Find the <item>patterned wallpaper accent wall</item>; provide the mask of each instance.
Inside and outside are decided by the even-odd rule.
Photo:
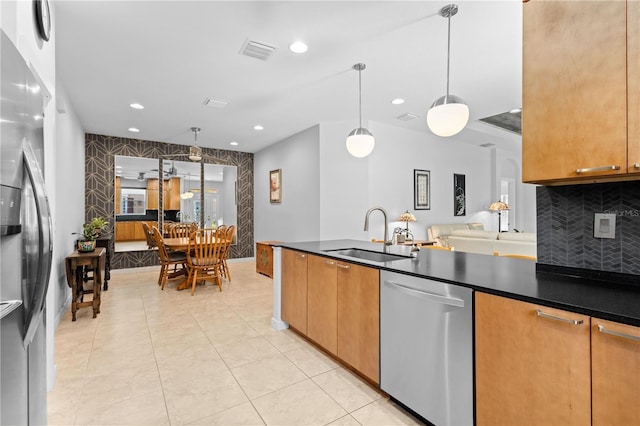
[[[96,216],[108,218],[112,229],[114,229],[114,187],[115,183],[114,170],[114,156],[119,155],[136,157],[157,158],[161,155],[189,153],[189,146],[142,140],[92,134],[85,134],[85,200],[86,204],[85,219],[88,220]],[[230,258],[254,257],[254,227],[253,154],[242,152],[203,148],[204,154],[223,160],[225,164],[237,166],[238,199],[237,212],[237,230],[238,240],[236,245],[232,247]],[[117,269],[159,265],[157,253],[149,251],[144,251],[115,253],[111,261],[111,269]]]
[[[538,263],[601,271],[640,275],[640,182],[623,182],[619,183],[591,184],[555,187],[537,187],[537,249]],[[602,239],[593,237],[594,213],[616,213],[616,239]]]

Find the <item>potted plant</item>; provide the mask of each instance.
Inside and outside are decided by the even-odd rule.
[[[97,236],[95,225],[91,222],[86,222],[88,223],[83,224],[83,240],[78,241],[78,252],[90,252],[95,250],[96,244],[95,240]]]
[[[102,217],[98,216],[99,217],[94,217],[89,223],[94,227],[96,235],[97,236],[106,231],[107,231],[109,223]]]

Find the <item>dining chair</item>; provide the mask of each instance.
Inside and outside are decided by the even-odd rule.
[[[147,223],[143,221],[144,222],[141,222],[144,232],[148,248],[152,249],[156,247],[155,238],[153,232]]]
[[[161,268],[158,283],[163,291],[166,283],[166,282],[170,276],[169,271],[170,266],[174,266],[174,271],[171,275],[171,278],[182,274],[186,271],[187,257],[184,252],[176,251],[169,252],[164,244],[164,240],[158,228],[154,226],[152,229],[158,249],[158,254],[161,264]],[[182,266],[182,270],[176,270],[178,265]]]
[[[192,224],[188,223],[177,223],[172,226],[169,231],[169,238],[187,238],[191,236],[193,230],[192,228]]]
[[[225,242],[225,246],[224,251],[222,258],[222,275],[231,283],[231,278],[230,273],[227,262],[229,258],[232,243],[235,235],[236,229],[235,225],[230,225],[232,226],[227,227],[224,237]]]
[[[190,239],[186,255],[187,260],[188,276],[187,280],[191,283],[191,294],[194,295],[197,281],[212,281],[222,292],[222,279],[221,275],[222,261],[222,257],[224,253],[224,240],[217,237],[218,233],[213,229],[199,229],[192,234],[193,238]]]

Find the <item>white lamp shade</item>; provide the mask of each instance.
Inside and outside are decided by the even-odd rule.
[[[184,199],[189,199],[193,198],[194,194],[193,192],[188,191],[181,194],[180,195],[181,198]]]
[[[375,144],[375,138],[366,128],[357,128],[349,134],[346,140],[346,146],[349,153],[356,158],[362,158],[368,156],[373,151]]]
[[[469,109],[463,100],[453,95],[444,96],[435,101],[427,113],[427,122],[428,126],[433,133],[439,136],[444,137],[452,136],[462,131],[468,122],[469,116]]]

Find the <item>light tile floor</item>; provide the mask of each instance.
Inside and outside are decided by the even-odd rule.
[[[254,261],[230,262],[232,282],[225,282],[223,293],[210,283],[198,286],[193,298],[188,291],[175,291],[177,280],[169,281],[163,292],[157,284],[159,267],[113,271],[108,291],[103,293],[100,315],[93,320],[91,308],[79,309],[75,323],[68,311],[55,331],[56,384],[48,399],[48,419],[50,425],[183,425],[380,425],[421,424],[417,420],[360,379],[290,330],[277,332],[270,327],[272,311],[272,280],[256,273]]]

